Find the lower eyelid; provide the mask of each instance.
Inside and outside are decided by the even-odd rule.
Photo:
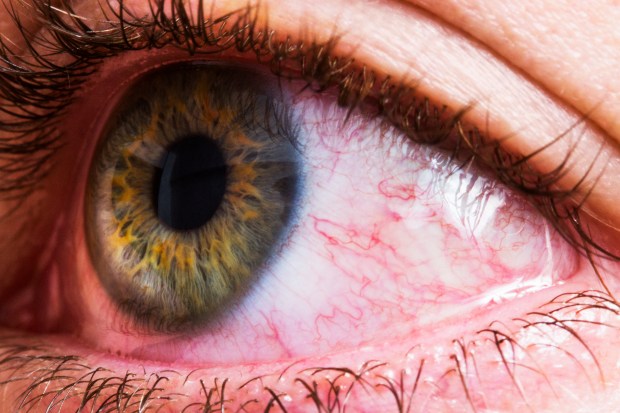
[[[335,354],[317,359],[308,359],[292,363],[279,363],[262,367],[200,368],[189,371],[144,363],[136,370],[135,361],[124,362],[101,355],[91,355],[89,350],[66,344],[54,337],[45,339],[27,338],[10,331],[0,330],[0,378],[6,394],[15,395],[15,403],[25,402],[38,407],[62,399],[64,408],[71,409],[80,404],[99,406],[107,399],[124,403],[147,403],[151,407],[183,408],[190,406],[224,406],[233,410],[244,405],[263,410],[268,404],[281,403],[286,408],[296,408],[310,411],[315,402],[340,401],[341,405],[359,408],[373,406],[382,411],[392,411],[399,402],[423,403],[427,407],[444,411],[447,405],[468,405],[467,389],[492,398],[474,401],[479,408],[508,406],[512,408],[538,406],[541,400],[549,402],[560,395],[571,394],[575,384],[597,385],[601,367],[596,364],[601,345],[617,331],[615,324],[609,328],[588,324],[597,321],[610,322],[602,308],[611,303],[600,293],[584,291],[580,294],[570,294],[548,300],[556,303],[540,307],[540,314],[530,314],[517,322],[520,328],[527,325],[517,333],[510,331],[514,324],[498,325],[438,348],[419,342],[412,349],[407,342],[393,352],[386,352],[384,347],[368,347],[349,354]],[[579,336],[564,334],[561,343],[553,333],[567,333],[561,327],[563,322],[575,322],[577,318],[582,321],[575,324]],[[594,352],[575,359],[574,354],[584,354],[582,339],[587,330],[595,328],[597,340],[588,340],[588,349]],[[508,374],[499,357],[519,360],[518,366]],[[401,385],[412,393],[398,395],[390,391],[390,382],[397,390]],[[335,386],[347,389],[346,396],[328,391]],[[518,340],[512,348],[495,340]],[[104,397],[87,397],[89,389]],[[520,388],[513,385],[515,376],[523,384]],[[519,344],[527,344],[526,352]],[[219,398],[208,398],[211,393]],[[361,386],[360,379],[368,386]]]

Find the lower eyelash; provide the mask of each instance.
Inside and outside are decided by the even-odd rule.
[[[3,333],[0,337],[0,376],[8,378],[0,382],[7,394],[15,394],[15,401],[19,411],[29,411],[47,406],[53,411],[62,406],[63,411],[77,406],[94,411],[132,410],[140,405],[156,410],[168,407],[182,411],[196,409],[203,411],[229,410],[234,411],[266,411],[277,405],[285,411],[286,401],[310,401],[314,406],[339,406],[340,410],[355,409],[358,400],[350,395],[358,390],[370,397],[382,392],[389,396],[395,411],[403,411],[403,406],[418,406],[431,398],[442,398],[423,389],[424,383],[430,384],[432,391],[440,392],[444,389],[454,389],[467,395],[474,394],[476,385],[483,379],[478,371],[467,371],[476,366],[477,344],[484,342],[491,343],[490,349],[496,350],[496,364],[526,404],[528,395],[519,384],[519,371],[535,372],[553,390],[554,385],[543,371],[537,370],[536,361],[525,357],[516,362],[516,351],[539,346],[546,349],[545,357],[552,358],[555,354],[567,357],[581,368],[581,379],[592,386],[592,378],[604,383],[602,368],[596,356],[589,351],[589,342],[572,328],[573,323],[590,324],[599,328],[619,328],[613,321],[619,321],[620,307],[610,296],[597,290],[562,294],[520,321],[520,334],[529,330],[540,333],[541,329],[559,329],[589,355],[579,358],[566,350],[564,346],[541,339],[540,343],[525,336],[527,343],[521,343],[518,334],[511,332],[500,323],[492,323],[469,340],[461,339],[442,358],[452,361],[441,378],[443,386],[437,386],[436,377],[428,377],[436,358],[418,358],[412,372],[380,360],[368,361],[357,366],[325,366],[302,370],[296,369],[294,364],[270,375],[250,378],[240,385],[234,385],[228,377],[201,377],[200,371],[192,371],[185,378],[180,372],[169,370],[153,373],[127,371],[121,376],[103,367],[91,367],[86,359],[73,355],[59,355],[59,350],[38,341],[22,341],[24,337]],[[606,326],[591,320],[587,315],[592,311],[608,313]],[[187,383],[201,383],[193,388],[197,394],[182,393]],[[284,388],[287,379],[295,383],[295,393],[289,394]],[[172,388],[175,383],[182,383],[181,388]],[[574,314],[582,314],[578,320]]]
[[[468,107],[454,112],[445,107],[438,107],[418,97],[415,89],[377,74],[358,64],[351,57],[335,55],[334,51],[338,42],[337,34],[325,42],[294,41],[289,37],[278,37],[275,31],[259,24],[259,7],[252,6],[221,16],[203,17],[205,8],[200,0],[195,13],[183,2],[168,4],[163,0],[152,1],[151,15],[147,18],[132,15],[124,6],[116,10],[107,2],[108,10],[103,10],[110,17],[99,30],[89,27],[90,20],[82,18],[65,2],[59,9],[43,2],[32,3],[33,11],[52,35],[45,42],[26,29],[13,9],[9,11],[33,58],[26,62],[6,39],[0,39],[0,58],[6,68],[0,75],[0,95],[6,103],[0,109],[10,119],[0,125],[0,129],[4,134],[0,154],[10,165],[0,170],[0,190],[5,198],[25,197],[50,168],[50,160],[63,141],[57,125],[66,113],[74,94],[105,59],[129,50],[148,50],[173,46],[186,51],[190,56],[220,53],[230,49],[253,55],[281,78],[301,79],[313,90],[321,92],[333,86],[338,90],[338,103],[352,111],[359,108],[370,109],[371,115],[381,116],[400,129],[415,142],[449,147],[461,158],[465,152],[497,174],[503,182],[525,194],[555,226],[572,245],[588,254],[598,255],[615,260],[620,258],[597,243],[581,222],[581,206],[570,203],[569,198],[577,189],[562,192],[552,190],[554,184],[563,174],[564,169],[542,176],[530,170],[527,164],[528,156],[514,156],[503,151],[498,141],[490,141],[476,128],[465,127],[461,120]],[[71,63],[59,67],[50,58],[58,55],[71,56]],[[171,6],[170,19],[164,11]],[[568,152],[565,162],[572,156]]]

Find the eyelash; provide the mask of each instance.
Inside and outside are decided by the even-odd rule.
[[[295,41],[290,37],[281,38],[267,26],[259,27],[259,7],[252,6],[221,16],[204,18],[203,2],[199,1],[195,14],[180,0],[167,5],[163,0],[154,0],[151,4],[150,17],[146,19],[133,16],[122,4],[105,23],[110,26],[100,31],[90,29],[87,19],[80,18],[65,1],[58,8],[43,2],[30,3],[34,13],[50,32],[51,40],[39,39],[22,24],[15,10],[9,11],[33,61],[27,61],[12,49],[10,41],[0,37],[0,60],[4,66],[0,76],[0,97],[5,103],[0,109],[8,120],[1,121],[0,157],[7,162],[0,169],[0,194],[4,200],[24,200],[50,169],[54,154],[62,144],[62,137],[58,127],[70,104],[75,93],[102,61],[126,51],[158,49],[170,46],[184,50],[190,55],[204,55],[220,53],[230,49],[251,54],[281,79],[295,79],[304,81],[307,87],[318,93],[335,87],[339,106],[347,107],[350,113],[357,109],[372,109],[372,113],[398,128],[412,141],[451,150],[454,157],[465,165],[474,160],[493,171],[502,182],[524,194],[574,247],[586,254],[592,264],[594,255],[620,260],[595,241],[581,221],[580,206],[567,203],[577,187],[569,191],[556,191],[551,188],[563,174],[566,163],[559,169],[543,176],[528,168],[527,159],[535,155],[515,156],[502,150],[498,141],[487,140],[477,128],[465,126],[461,120],[469,107],[455,111],[432,105],[427,98],[420,98],[415,89],[359,65],[353,58],[333,54],[339,38],[335,35],[325,42],[311,42]],[[57,55],[70,56],[73,62],[59,67],[51,59]],[[170,19],[162,11],[170,6]],[[35,45],[45,50],[44,54],[37,51]]]

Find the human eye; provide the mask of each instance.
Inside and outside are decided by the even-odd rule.
[[[253,6],[163,2],[81,3],[73,7],[12,3],[3,49],[1,148],[2,223],[1,279],[0,385],[9,411],[374,411],[517,410],[545,406],[544,396],[566,397],[586,382],[596,391],[608,374],[601,362],[616,331],[613,267],[617,261],[613,218],[596,192],[613,167],[614,148],[600,143],[601,132],[486,52],[418,10],[389,5],[378,7],[375,18],[405,30],[396,36],[389,28],[363,30],[363,7],[303,9],[294,2]],[[185,207],[205,200],[179,195],[181,212],[161,213],[164,203],[172,208],[173,186],[163,176],[210,153],[220,153],[213,164],[226,172],[211,215],[203,216]],[[176,288],[197,273],[222,276],[224,284],[210,306],[186,291],[198,289],[196,282]],[[46,16],[41,31],[18,7]],[[134,264],[136,252],[147,249],[150,265]],[[239,288],[226,280],[242,275]],[[206,239],[218,245],[205,254]],[[153,275],[174,279],[161,284]]]

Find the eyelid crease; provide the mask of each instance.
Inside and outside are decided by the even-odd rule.
[[[252,55],[282,79],[298,79],[306,83],[306,87],[318,93],[333,87],[337,90],[338,104],[353,110],[372,108],[373,115],[379,115],[398,128],[413,141],[451,149],[455,158],[462,159],[463,165],[474,159],[493,171],[501,181],[525,194],[573,245],[597,255],[620,259],[594,241],[582,225],[580,215],[582,204],[574,205],[571,197],[578,188],[567,191],[554,190],[554,184],[564,175],[571,152],[555,171],[539,174],[527,165],[528,158],[536,155],[518,156],[507,152],[500,147],[500,140],[489,140],[478,128],[467,125],[461,120],[470,107],[454,111],[445,106],[435,106],[429,99],[420,97],[411,82],[396,81],[387,74],[381,74],[369,69],[351,56],[339,56],[334,52],[341,37],[336,33],[326,41],[299,39],[281,35],[262,22],[261,7],[251,5],[219,16],[205,14],[204,1],[199,1],[196,10],[189,10],[186,3],[155,0],[150,3],[150,16],[136,16],[121,3],[117,10],[108,2],[101,4],[102,20],[93,22],[103,27],[91,28],[93,20],[82,17],[70,6],[63,3],[61,8],[35,1],[31,7],[49,33],[49,39],[37,36],[20,23],[18,16],[8,10],[28,46],[29,62],[4,38],[0,39],[0,59],[5,67],[0,76],[0,98],[6,102],[0,109],[0,130],[6,135],[0,145],[0,156],[9,160],[8,165],[0,167],[0,192],[4,198],[25,196],[48,171],[53,155],[63,143],[59,125],[77,91],[106,59],[127,51],[161,49],[169,46],[183,50],[192,56],[212,55],[231,50]],[[68,63],[60,64],[55,60],[59,55],[68,58]]]

